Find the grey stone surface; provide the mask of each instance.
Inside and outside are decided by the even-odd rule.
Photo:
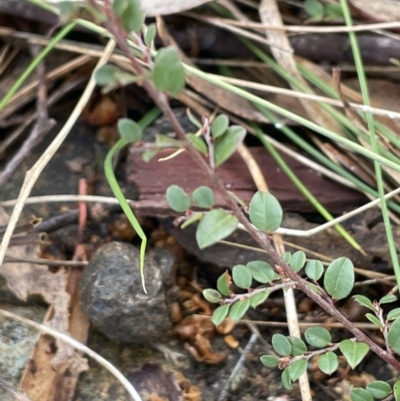
[[[139,250],[130,244],[119,242],[112,242],[105,245],[95,252],[85,270],[80,283],[80,292],[82,306],[90,321],[99,328],[102,333],[112,340],[128,343],[148,343],[164,338],[171,326],[169,306],[174,299],[173,257],[167,250],[157,248],[146,254],[145,271],[145,281],[148,294],[144,294],[140,275]]]

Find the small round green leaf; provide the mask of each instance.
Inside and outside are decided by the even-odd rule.
[[[309,344],[315,347],[321,348],[325,347],[331,343],[331,336],[329,332],[329,331],[324,328],[319,326],[314,326],[316,327],[311,327],[306,330],[304,335],[307,342]]]
[[[119,133],[122,139],[123,138],[125,141],[130,142],[136,142],[140,140],[142,136],[142,129],[140,125],[134,121],[130,119],[126,118],[123,118],[119,119],[117,124]]]
[[[362,388],[353,388],[350,393],[350,397],[352,401],[372,401],[374,400],[372,394],[368,391]]]
[[[243,127],[234,125],[229,127],[226,132],[215,141],[214,147],[215,165],[219,166],[231,157],[236,150],[238,146],[242,143],[246,135],[246,131]]]
[[[246,266],[242,265],[238,264],[240,265],[235,265],[232,269],[232,278],[234,282],[238,287],[243,289],[247,289],[251,287],[252,280],[252,276],[250,272]]]
[[[120,21],[121,25],[125,30],[127,32],[131,32],[133,31],[138,32],[142,27],[144,21],[145,15],[140,5],[140,0],[127,0],[128,5],[125,9],[119,16]]]
[[[211,208],[214,204],[214,194],[211,188],[207,186],[200,186],[193,191],[192,196],[193,201],[196,206],[203,208]]]
[[[207,212],[199,224],[196,231],[196,238],[199,248],[203,249],[214,244],[227,237],[235,231],[239,220],[234,216],[221,209],[215,209]]]
[[[325,354],[321,355],[318,360],[318,366],[320,370],[324,373],[328,375],[330,375],[338,369],[338,358],[336,354],[330,351]]]
[[[255,308],[266,301],[270,294],[270,291],[266,289],[265,291],[255,294],[250,297],[251,305],[251,307]]]
[[[312,280],[317,281],[321,278],[324,271],[324,267],[321,261],[313,259],[308,261],[305,268],[305,272],[307,276],[308,277]]]
[[[262,231],[272,232],[276,230],[280,227],[282,220],[283,212],[281,207],[277,199],[273,195],[268,192],[261,191],[257,191],[252,198],[249,207],[249,216],[251,221],[255,227]]]
[[[361,295],[355,295],[353,298],[361,305],[373,311],[374,311],[374,308],[371,300],[365,296]]]
[[[400,308],[395,308],[388,312],[387,316],[387,320],[389,321],[394,320],[400,317]]]
[[[305,263],[306,259],[306,256],[304,252],[302,251],[296,251],[294,254],[293,252],[289,266],[296,272],[300,271],[303,267]]]
[[[339,347],[344,356],[351,367],[353,369],[358,365],[367,354],[369,350],[369,346],[363,342],[358,342],[350,340],[342,340]]]
[[[102,66],[95,70],[94,76],[95,80],[98,85],[104,85],[108,84],[113,83],[117,80],[115,76],[119,70],[116,66],[110,64],[106,64]]]
[[[276,353],[282,356],[288,356],[290,355],[292,351],[292,347],[290,342],[288,338],[281,334],[274,334],[272,337],[272,345]]]
[[[269,368],[274,368],[278,366],[279,364],[279,358],[275,357],[277,356],[268,355],[264,355],[260,357],[260,360],[263,365]]]
[[[175,97],[184,87],[185,83],[185,72],[177,51],[172,47],[167,47],[159,50],[155,58],[155,62],[152,74],[154,84],[158,90],[165,92]]]
[[[212,123],[211,128],[211,132],[214,139],[215,139],[223,135],[228,128],[229,124],[229,118],[224,114],[220,114],[222,115],[217,116]]]
[[[388,343],[397,354],[400,354],[400,318],[397,318],[393,323],[389,330],[388,335]]]
[[[260,260],[257,260],[247,263],[247,267],[254,279],[260,283],[264,284],[268,283],[273,280],[275,273],[272,267],[266,262]]]
[[[386,397],[390,394],[392,390],[391,386],[387,382],[381,381],[373,381],[367,385],[366,390],[370,392],[374,398],[378,399],[382,399]]]
[[[354,272],[354,268],[353,264],[350,259],[345,257],[341,257],[331,262],[327,269],[325,273],[324,280],[324,286],[329,295],[331,295],[335,300],[339,300],[344,298],[348,296],[353,288],[355,276]]]
[[[230,287],[229,289],[231,282],[231,277],[227,270],[218,278],[217,283],[217,288],[220,293],[225,296],[229,296],[231,294]]]
[[[306,0],[304,3],[304,9],[307,14],[314,19],[320,19],[323,17],[324,11],[324,7],[322,3],[320,1],[316,0]]]
[[[294,381],[298,380],[301,375],[307,370],[307,360],[301,359],[290,364],[290,366],[286,369],[288,369],[291,380]]]
[[[289,336],[288,338],[292,346],[292,350],[291,355],[294,356],[299,356],[305,354],[308,350],[306,344],[300,338],[292,336]]]
[[[168,203],[173,210],[179,213],[185,212],[186,210],[190,208],[190,198],[182,188],[176,185],[172,185],[167,188],[166,196]]]
[[[219,306],[217,309],[216,308],[212,316],[212,323],[216,326],[217,326],[222,323],[223,320],[228,316],[229,310],[230,305],[228,304],[224,305]]]
[[[394,383],[393,388],[393,394],[395,398],[396,401],[400,401],[400,380],[398,380]]]
[[[204,289],[203,291],[203,295],[206,300],[211,303],[219,303],[219,302],[222,298],[221,294],[217,291],[213,289]]]
[[[292,382],[288,368],[284,369],[281,375],[281,380],[283,387],[287,390],[291,390],[292,388]]]
[[[384,304],[391,303],[397,301],[397,297],[393,294],[389,294],[384,296],[379,300],[379,304]]]
[[[251,299],[247,298],[246,299],[235,302],[231,307],[229,312],[229,316],[235,321],[237,321],[241,319],[245,314],[249,308],[250,306],[250,300]]]

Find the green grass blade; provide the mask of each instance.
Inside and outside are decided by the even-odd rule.
[[[379,195],[381,203],[381,207],[391,259],[396,278],[397,284],[400,287],[400,267],[394,242],[390,219],[388,212],[386,201],[384,197],[384,190],[381,164],[376,160],[374,160],[375,173]],[[363,100],[365,105],[369,106],[370,104],[369,92],[359,46],[356,36],[354,32],[349,32],[349,36],[356,68]],[[365,113],[370,135],[370,141],[372,149],[376,153],[378,152],[377,148],[378,148],[375,135],[374,118],[372,113]],[[340,0],[345,21],[347,26],[352,26],[353,24],[349,6],[347,0]]]

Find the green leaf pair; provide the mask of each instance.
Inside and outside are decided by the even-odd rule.
[[[179,213],[182,213],[188,210],[191,206],[191,200],[188,194],[184,190],[184,189],[177,185],[172,185],[167,188],[166,195],[167,200],[170,207],[175,211]],[[194,190],[192,194],[192,198],[194,205],[203,208],[211,208],[214,204],[214,195],[212,189],[206,186],[200,186]]]

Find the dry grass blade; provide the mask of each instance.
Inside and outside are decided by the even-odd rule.
[[[16,224],[22,212],[25,202],[38,178],[48,162],[56,152],[80,115],[84,107],[87,103],[96,84],[93,75],[92,75],[81,97],[66,123],[54,140],[31,169],[27,173],[18,199],[18,203],[15,206],[1,244],[0,247],[0,264],[2,263]],[[107,45],[102,56],[97,63],[97,68],[107,62],[115,47],[115,42],[111,38]]]
[[[92,350],[86,346],[75,340],[68,335],[41,324],[35,322],[17,315],[11,312],[0,309],[0,314],[10,319],[19,321],[28,326],[32,327],[41,332],[54,337],[66,343],[77,350],[85,353],[107,369],[115,376],[128,392],[134,401],[142,401],[142,399],[130,383],[122,374],[119,370],[115,368],[112,364]]]

